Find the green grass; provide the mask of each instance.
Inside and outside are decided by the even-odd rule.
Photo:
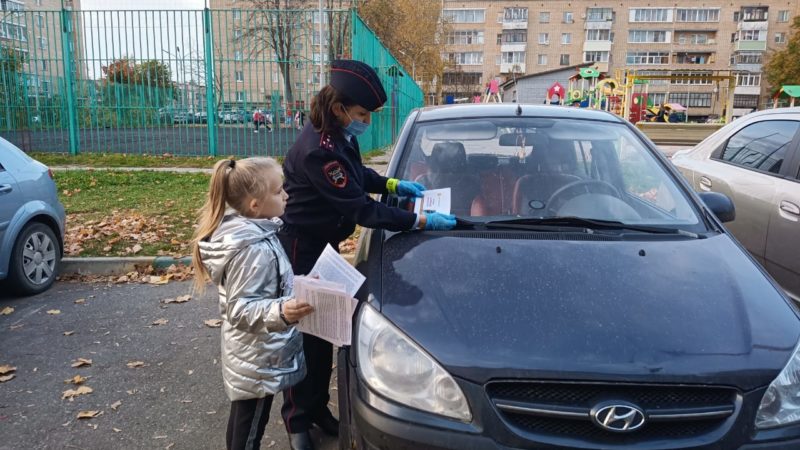
[[[61,200],[67,211],[67,241],[65,247],[69,250],[71,244],[80,242],[83,249],[77,256],[110,256],[131,254],[126,250],[137,244],[143,246],[138,255],[155,255],[162,254],[185,255],[192,235],[197,209],[204,203],[210,176],[200,173],[182,173],[142,171],[130,172],[114,171],[68,170],[58,172],[55,177]],[[101,222],[110,223],[103,233],[96,226]],[[131,221],[139,223],[138,228],[130,226]]]

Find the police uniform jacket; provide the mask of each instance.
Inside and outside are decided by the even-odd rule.
[[[284,188],[288,195],[288,200],[283,218],[289,232],[295,235],[333,243],[341,242],[353,233],[356,224],[370,228],[382,228],[392,231],[410,230],[416,222],[416,214],[375,201],[367,193],[387,194],[387,178],[362,164],[359,148],[355,137],[347,138],[344,133],[326,134],[315,131],[312,124],[308,122],[288,153],[283,166],[285,179]]]

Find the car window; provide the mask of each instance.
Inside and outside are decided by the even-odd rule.
[[[750,169],[772,173],[779,173],[787,151],[800,125],[800,122],[787,120],[770,120],[752,124],[742,129],[732,136],[725,145],[718,159]]]
[[[623,124],[568,119],[516,118],[499,118],[463,119],[416,123],[411,133],[398,169],[399,177],[420,182],[428,189],[451,188],[451,212],[460,217],[534,217],[541,218],[569,216],[656,225],[691,225],[700,223],[692,203],[649,149]]]

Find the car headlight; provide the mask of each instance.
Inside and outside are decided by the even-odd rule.
[[[800,421],[800,355],[798,351],[800,347],[796,347],[789,361],[776,379],[770,384],[761,401],[756,417],[756,426],[763,429],[786,425]]]
[[[362,378],[372,390],[396,402],[417,409],[468,422],[473,419],[466,399],[461,389],[455,381],[435,360],[404,334],[369,305],[364,305],[359,318],[357,336],[357,357],[360,374]]]

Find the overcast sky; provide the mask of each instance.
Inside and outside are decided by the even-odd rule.
[[[164,9],[172,10],[175,9],[203,9],[205,4],[205,0],[171,0],[167,1],[161,0],[81,0],[80,5],[82,10],[141,10]]]

